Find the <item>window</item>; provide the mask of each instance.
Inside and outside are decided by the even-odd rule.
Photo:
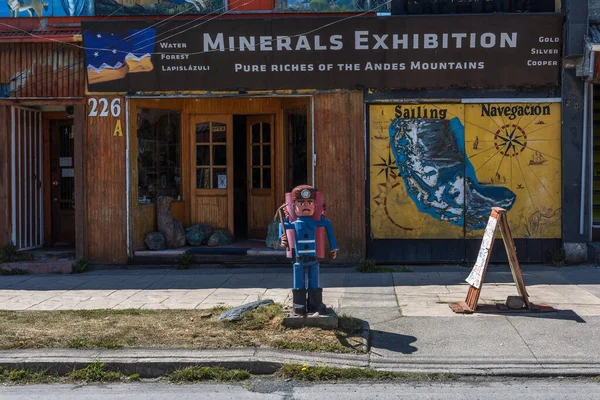
[[[227,189],[227,124],[219,122],[201,122],[196,125],[196,189]]]
[[[180,111],[151,109],[143,109],[137,108],[138,164],[138,203],[143,204],[156,202],[157,196],[169,196],[176,200],[182,200],[181,179],[181,118]]]

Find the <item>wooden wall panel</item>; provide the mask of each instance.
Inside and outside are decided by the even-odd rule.
[[[317,164],[315,170],[315,182],[317,189],[323,193],[327,209],[327,215],[331,219],[338,244],[340,248],[338,261],[357,261],[365,256],[366,241],[365,212],[365,196],[366,184],[365,180],[364,113],[363,97],[362,93],[315,94],[314,101],[315,151],[317,158]]]
[[[196,214],[205,216],[202,222],[208,224],[215,229],[227,229],[228,225],[228,201],[227,196],[215,197],[200,197],[196,197],[195,207],[197,207]]]
[[[11,146],[10,139],[10,107],[0,105],[0,247],[9,243],[10,237],[10,203],[9,199],[10,193],[10,150]]]
[[[82,104],[76,104],[74,110],[74,147],[75,155],[74,159],[75,175],[75,219],[76,241],[76,257],[79,259],[87,259],[88,255],[88,244],[87,201],[86,184],[87,156],[86,152],[87,146],[87,126],[86,121],[87,115],[86,110],[86,106]]]
[[[82,50],[76,47],[57,43],[16,43],[12,44],[0,44],[0,83],[8,84],[8,91],[5,95],[11,98],[64,98],[83,97],[84,93],[83,54]]]
[[[120,96],[122,110],[119,117],[115,118],[110,113],[104,117],[88,117],[86,155],[87,159],[86,186],[88,221],[88,259],[93,262],[106,263],[125,263],[127,259],[127,251],[126,178],[126,161],[125,102]],[[119,122],[122,128],[122,136],[115,136],[115,129]],[[114,97],[104,97],[111,103]]]

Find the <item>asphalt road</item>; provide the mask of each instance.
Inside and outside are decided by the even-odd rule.
[[[228,399],[243,400],[265,399],[290,400],[294,399],[303,400],[325,399],[330,400],[373,399],[409,399],[413,400],[436,399],[452,400],[459,399],[470,399],[502,400],[515,399],[523,400],[552,399],[600,399],[600,382],[588,380],[568,380],[554,379],[550,380],[500,379],[479,378],[467,380],[443,383],[416,382],[406,383],[319,384],[310,385],[268,380],[257,380],[241,385],[216,385],[212,384],[176,385],[157,383],[75,386],[77,385],[48,385],[0,387],[0,398],[4,400],[26,399],[31,400],[52,400],[56,399],[67,400],[83,399],[88,400],[104,399],[119,400],[156,400],[171,399],[184,400],[201,398],[220,400]]]

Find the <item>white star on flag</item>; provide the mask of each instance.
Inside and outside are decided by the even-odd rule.
[[[102,37],[101,34],[97,34],[97,38],[101,38]]]
[[[97,57],[99,56],[99,53],[98,52],[94,52],[94,56]]]
[[[116,54],[117,52],[116,48],[115,50],[114,48],[112,51],[113,54]]]

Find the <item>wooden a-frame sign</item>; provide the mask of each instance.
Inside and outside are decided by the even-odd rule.
[[[506,210],[498,207],[493,207],[484,234],[482,242],[475,265],[466,280],[470,285],[467,295],[466,300],[450,304],[450,308],[457,313],[472,313],[476,311],[477,305],[480,295],[483,282],[491,254],[495,236],[499,225],[502,237],[508,257],[510,268],[519,294],[522,298],[525,304],[526,309],[531,309],[531,305],[529,301],[516,253],[516,249],[514,243],[507,220]]]

